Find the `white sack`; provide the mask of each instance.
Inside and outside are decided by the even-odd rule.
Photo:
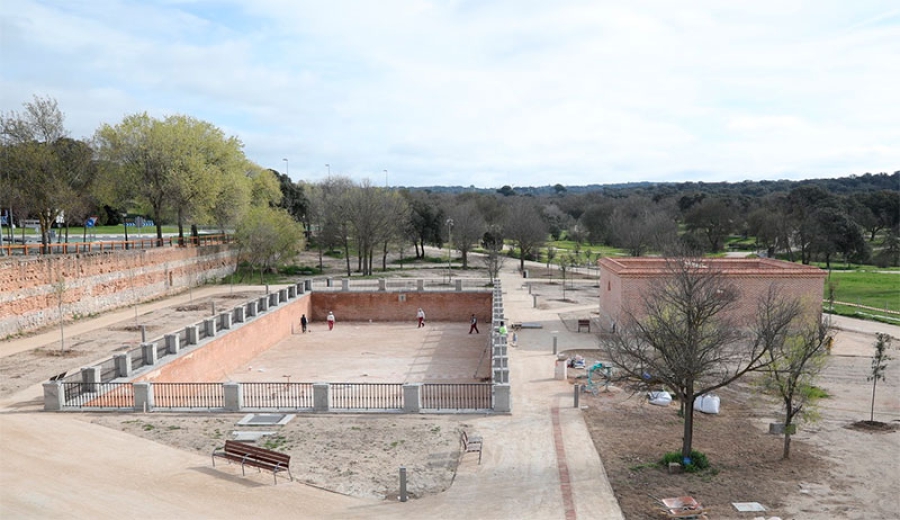
[[[669,405],[672,401],[672,397],[668,392],[662,391],[654,391],[648,393],[649,402],[654,405],[665,406]]]
[[[698,411],[709,414],[718,414],[720,407],[720,398],[714,394],[705,394],[695,398],[694,407]]]

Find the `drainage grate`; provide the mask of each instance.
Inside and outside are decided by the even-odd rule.
[[[237,423],[238,425],[249,426],[279,425],[283,425],[290,421],[295,415],[263,413],[252,413],[246,415]]]

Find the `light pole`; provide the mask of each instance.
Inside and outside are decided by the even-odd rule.
[[[385,174],[385,186],[387,189],[388,185],[388,172],[385,168],[385,170],[383,170]]]
[[[452,230],[453,222],[452,218],[448,218],[446,222],[448,229],[448,284],[450,283],[452,274],[451,258],[452,250]]]
[[[328,164],[326,163],[325,165],[327,169],[327,173],[330,178],[330,164]]]
[[[286,158],[281,159],[285,162],[286,166],[286,176],[290,177],[289,176],[289,160]]]

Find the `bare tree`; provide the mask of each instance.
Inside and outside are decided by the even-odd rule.
[[[872,399],[870,411],[870,422],[874,422],[874,409],[876,390],[878,380],[885,380],[885,372],[887,368],[887,362],[893,359],[886,353],[891,345],[892,339],[889,334],[881,333],[876,334],[875,352],[872,359],[870,375],[866,379],[873,382],[873,386]]]
[[[485,252],[482,258],[485,266],[492,281],[497,278],[500,270],[505,262],[506,257],[503,253],[504,242],[501,231],[498,226],[489,226],[482,243]]]
[[[648,374],[663,383],[675,393],[680,400],[684,418],[682,456],[688,458],[692,451],[694,398],[730,384],[748,372],[765,366],[769,361],[765,343],[759,340],[760,335],[753,335],[754,339],[745,338],[734,312],[740,293],[721,273],[699,259],[679,258],[670,260],[665,280],[653,286],[644,297],[639,308],[626,310],[626,318],[620,333],[605,340],[605,345],[613,362],[626,375],[641,378]]]
[[[448,213],[453,222],[452,245],[456,250],[460,251],[464,269],[468,267],[468,253],[479,241],[482,237],[486,226],[477,206],[472,200],[461,205],[456,206],[449,210]]]
[[[504,228],[506,236],[513,241],[515,247],[519,249],[520,261],[520,271],[524,271],[524,262],[526,257],[534,254],[547,240],[547,228],[536,207],[530,199],[524,198],[515,198],[511,203]]]

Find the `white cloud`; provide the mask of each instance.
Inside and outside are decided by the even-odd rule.
[[[281,168],[288,156],[293,177],[322,178],[328,162],[334,171],[379,180],[387,168],[393,184],[525,185],[602,183],[629,180],[685,180],[703,174],[703,180],[844,175],[869,171],[892,171],[900,168],[900,111],[893,92],[900,79],[900,12],[889,2],[853,2],[825,8],[796,2],[677,4],[660,1],[636,5],[588,0],[555,2],[386,0],[382,2],[259,0],[251,3],[223,0],[141,2],[130,0],[65,3],[25,0],[0,7],[3,67],[0,71],[2,110],[17,109],[35,93],[57,97],[75,136],[90,135],[101,122],[115,123],[128,113],[147,111],[156,116],[180,111],[209,121],[241,138],[251,159],[266,167]]]

